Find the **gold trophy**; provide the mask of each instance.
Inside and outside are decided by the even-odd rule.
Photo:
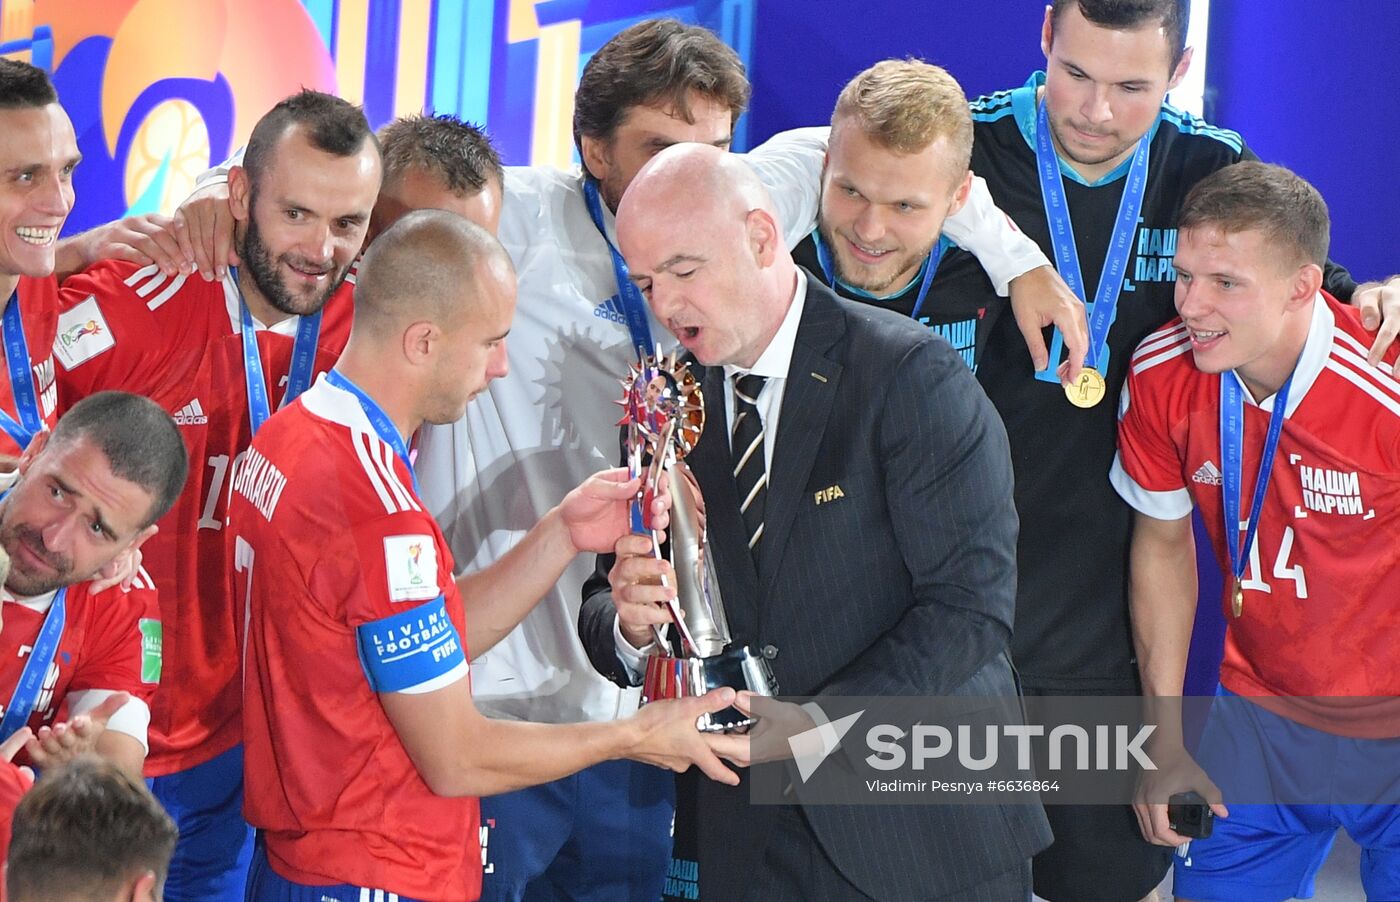
[[[727,686],[769,697],[777,693],[776,680],[766,659],[750,647],[734,645],[726,617],[715,568],[707,549],[704,501],[694,476],[683,459],[699,442],[705,419],[702,393],[688,366],[673,355],[669,358],[646,356],[632,366],[623,384],[628,463],[633,476],[643,476],[642,494],[633,510],[633,532],[652,534],[654,556],[663,556],[659,536],[642,521],[651,499],[667,488],[671,496],[669,553],[676,577],[676,598],[668,603],[676,636],[673,644],[659,626],[653,629],[659,652],[648,657],[641,702],[702,695],[710,689]],[[701,717],[698,726],[704,732],[743,731],[756,721],[733,707]]]

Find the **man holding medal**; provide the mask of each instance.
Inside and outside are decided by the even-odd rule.
[[[1360,313],[1321,290],[1329,238],[1328,208],[1313,187],[1283,168],[1248,161],[1211,175],[1194,186],[1181,211],[1175,259],[1177,319],[1148,337],[1135,352],[1122,403],[1119,450],[1110,479],[1134,512],[1130,596],[1144,691],[1150,696],[1178,696],[1184,676],[1197,593],[1191,510],[1198,507],[1226,579],[1227,634],[1217,701],[1196,756],[1211,777],[1243,804],[1218,805],[1213,835],[1193,841],[1176,863],[1177,898],[1262,900],[1312,896],[1312,880],[1340,826],[1364,848],[1362,881],[1370,899],[1400,899],[1400,807],[1329,795],[1362,775],[1390,785],[1397,771],[1392,738],[1400,736],[1400,668],[1394,650],[1400,619],[1393,602],[1400,584],[1395,537],[1400,529],[1400,384],[1392,371],[1400,352],[1391,348],[1378,368],[1365,360],[1373,335],[1363,327]],[[1215,787],[1196,770],[1163,768],[1145,785],[1152,790],[1137,807],[1144,837],[1165,846],[1185,841],[1168,824],[1165,797],[1192,789],[1209,796]],[[1305,776],[1309,797],[1296,799],[1279,764]],[[1273,799],[1317,804],[1255,804]]]
[[[1049,366],[1037,373],[1016,325],[1004,316],[992,324],[978,364],[978,378],[1002,415],[1011,441],[1019,519],[1017,612],[1012,654],[1028,694],[1137,695],[1139,687],[1129,625],[1126,582],[1131,513],[1105,478],[1116,448],[1116,408],[1133,347],[1172,316],[1176,215],[1186,191],[1201,177],[1252,156],[1237,134],[1210,125],[1163,102],[1167,92],[1183,78],[1191,59],[1180,0],[1055,0],[1046,11],[1041,37],[1048,66],[1021,87],[974,100],[973,170],[986,180],[996,203],[1052,257],[1065,280],[1088,305],[1089,343],[1084,372],[1065,390],[1056,367],[1063,357],[1061,337],[1053,335]],[[1166,873],[1169,856],[1143,842],[1129,806],[1048,806],[1056,843],[1036,858],[1036,892],[1048,900],[1132,902],[1150,894]],[[941,267],[931,292],[981,279],[950,259]],[[1323,286],[1336,298],[1351,299],[1356,286],[1345,271],[1328,263]]]
[[[115,260],[100,263],[64,281],[56,356],[65,403],[112,386],[149,396],[173,415],[189,450],[190,478],[178,502],[146,549],[146,563],[159,588],[167,651],[166,689],[156,698],[152,721],[152,751],[146,767],[155,793],[180,825],[181,839],[170,873],[169,892],[179,898],[241,899],[252,835],[241,815],[242,756],[239,744],[238,614],[230,582],[233,550],[223,530],[225,502],[249,437],[271,412],[310,386],[314,371],[326,369],[345,342],[350,312],[321,314],[361,250],[382,177],[379,148],[360,109],[332,96],[306,90],[282,101],[258,121],[242,164],[229,177],[240,267],[216,281]]]

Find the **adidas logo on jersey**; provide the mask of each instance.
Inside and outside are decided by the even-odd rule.
[[[197,397],[180,409],[174,416],[175,423],[180,426],[206,425],[208,420]]]
[[[1192,476],[1192,481],[1203,484],[1218,486],[1222,485],[1222,476],[1220,471],[1212,461],[1208,460],[1200,466]]]
[[[593,311],[593,315],[600,318],[619,324],[626,324],[626,315],[623,307],[618,297],[614,296],[598,304]]]

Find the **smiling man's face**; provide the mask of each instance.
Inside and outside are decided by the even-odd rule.
[[[253,184],[246,170],[239,168],[230,173],[230,208],[239,223],[239,254],[257,292],[275,309],[286,315],[305,315],[319,311],[343,280],[361,250],[380,185],[380,159],[373,143],[367,140],[357,153],[342,157],[319,150],[303,134],[299,126],[292,126],[279,142],[274,153]]]

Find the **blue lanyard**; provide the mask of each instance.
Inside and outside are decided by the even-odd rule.
[[[240,289],[242,341],[251,429],[254,436],[272,413],[266,381],[258,348],[255,328],[250,310],[242,298]],[[283,401],[284,405],[292,402],[311,385],[322,314],[318,311],[314,314],[300,317],[294,343],[287,388]],[[230,274],[236,286],[238,278],[238,268],[230,268]]]
[[[32,439],[43,427],[31,372],[31,361],[23,328],[18,288],[11,296],[3,316],[3,339],[12,392],[19,417],[18,422],[0,407],[0,425],[23,452]]]
[[[47,671],[55,656],[64,630],[66,619],[66,598],[67,586],[57,591],[20,676],[18,683],[0,721],[0,743],[7,739],[28,722],[39,697]]]
[[[418,483],[405,441],[383,408],[360,387],[336,370],[332,369],[326,373],[325,379],[329,384],[348,392],[355,396],[379,438],[389,446],[404,464],[412,479],[415,497],[421,497]]]
[[[1144,135],[1139,141],[1127,173],[1122,197],[1098,285],[1089,314],[1089,342],[1084,364],[1106,375],[1108,333],[1115,317],[1145,191],[1148,172],[1150,135]],[[1042,101],[1037,112],[1036,156],[1040,186],[1058,271],[1071,290],[1089,306],[1057,155],[1052,146],[1046,104]],[[1050,352],[1051,365],[1035,375],[1043,381],[1059,383],[1056,363],[1062,354],[1063,336],[1056,327]]]
[[[656,349],[652,341],[651,332],[647,316],[647,307],[640,289],[629,277],[627,266],[619,252],[607,238],[599,192],[596,182],[590,177],[585,177],[584,193],[589,213],[593,221],[609,250],[618,287],[618,293],[634,348],[635,355],[639,357],[655,353]]]
[[[1220,375],[1221,392],[1220,433],[1223,463],[1222,481],[1225,534],[1233,575],[1236,581],[1241,580],[1253,544],[1287,409],[1288,396],[1293,376],[1289,376],[1275,396],[1254,490],[1250,513],[1242,545],[1240,542],[1240,502],[1242,486],[1242,446],[1244,427],[1244,404],[1242,390],[1237,376],[1232,371]]]
[[[914,305],[910,314],[911,318],[917,320],[929,292],[936,271],[947,246],[946,242],[941,236],[923,263],[920,288]],[[835,290],[838,286],[838,282],[829,248],[825,244],[819,230],[814,230],[812,234],[817,256],[827,285]],[[898,295],[890,295],[882,298],[866,295],[873,300],[886,300]]]

